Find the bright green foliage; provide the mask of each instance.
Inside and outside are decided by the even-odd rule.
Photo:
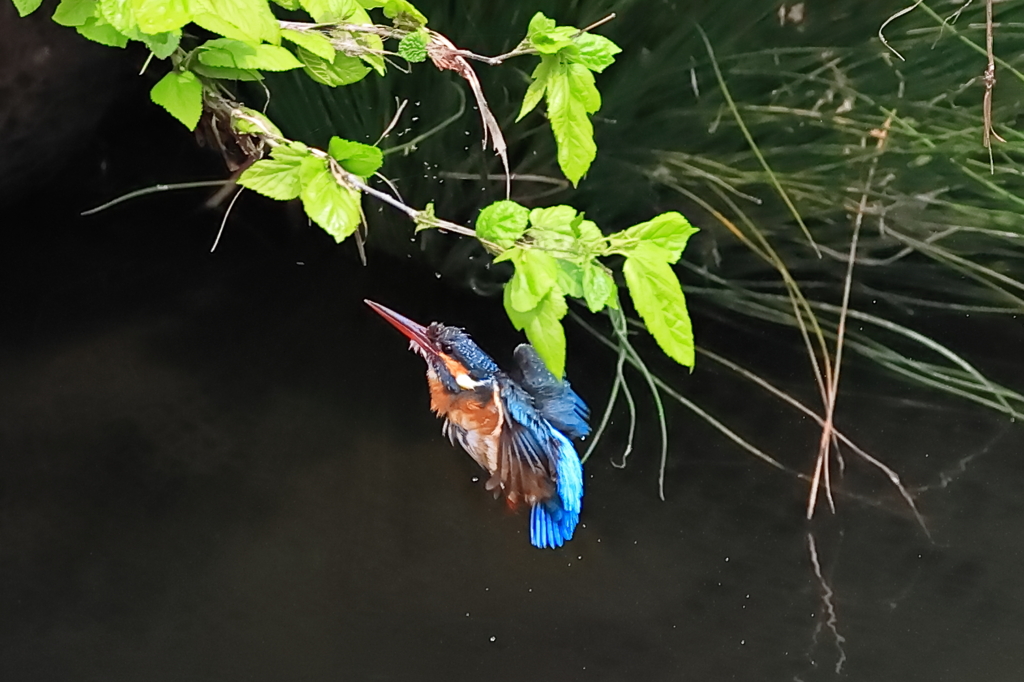
[[[181,30],[174,30],[153,35],[143,34],[138,35],[142,41],[158,59],[165,59],[171,56],[177,49],[179,45],[181,37]]]
[[[252,45],[241,41],[223,38],[208,41],[199,48],[198,59],[205,66],[273,71],[285,71],[304,66],[291,52],[281,46],[265,44]]]
[[[511,296],[507,286],[505,291],[504,300],[506,311],[514,327],[525,332],[530,342],[544,361],[549,370],[558,377],[563,377],[565,373],[565,365],[566,345],[564,331],[560,321],[568,311],[562,292],[555,286],[534,308],[526,312],[519,311],[511,303]]]
[[[429,41],[429,34],[425,31],[420,30],[410,33],[403,37],[399,43],[398,51],[399,55],[411,63],[417,63],[425,61],[427,57],[427,53],[426,48]]]
[[[161,106],[181,122],[190,130],[194,130],[202,113],[202,85],[194,73],[187,71],[171,71],[155,84],[150,93],[152,101]]]
[[[510,249],[524,233],[527,227],[529,219],[529,210],[515,202],[506,200],[493,203],[483,209],[477,219],[475,228],[479,238],[492,243],[503,249]]]
[[[348,85],[357,82],[366,76],[370,70],[360,59],[339,52],[335,54],[333,60],[327,60],[301,47],[297,51],[297,56],[301,60],[304,70],[309,77],[320,83],[333,87]]]
[[[594,82],[593,72],[601,72],[614,61],[614,56],[621,50],[613,42],[603,37],[580,33],[577,28],[560,26],[540,12],[531,19],[525,43],[541,54],[541,62],[532,74],[533,80],[526,93],[517,121],[531,111],[546,97],[548,115],[558,148],[558,162],[564,174],[575,186],[587,171],[596,156],[596,146],[593,139],[593,128],[589,117],[601,107],[601,98]]]
[[[191,19],[191,14],[185,0],[131,0],[135,18],[139,30],[143,33],[153,35],[177,30],[189,23]]]
[[[14,0],[14,4],[20,16],[24,17],[32,13],[38,9],[42,3],[42,0]]]
[[[101,44],[112,47],[124,48],[127,45],[129,38],[108,23],[105,19],[98,17],[90,17],[80,25],[76,27],[77,32],[88,39]]]
[[[311,161],[317,161],[309,155],[308,150],[297,149],[287,145],[280,145],[272,150],[269,158],[256,161],[244,171],[237,181],[242,186],[274,199],[287,201],[297,198],[302,191],[304,166]]]
[[[54,22],[64,26],[75,27],[83,25],[90,18],[96,16],[97,4],[96,0],[61,0],[61,1],[54,13],[53,17]]]
[[[677,212],[668,212],[660,215],[649,221],[631,227],[615,236],[616,247],[627,250],[632,248],[633,243],[646,242],[657,246],[665,250],[669,255],[668,263],[675,263],[680,257],[690,237],[698,231],[689,222],[686,218]]]
[[[300,4],[316,22],[321,23],[344,22],[353,20],[359,11],[365,14],[365,10],[354,0],[299,0]],[[353,21],[353,23],[365,23],[358,21]]]
[[[413,29],[422,27],[427,24],[427,18],[407,0],[388,0],[384,5],[384,14],[389,18],[393,19],[395,26],[408,29]]]
[[[202,27],[228,38],[255,44],[265,41],[276,45],[280,43],[280,32],[278,24],[266,0],[188,0],[194,22]]]
[[[283,38],[297,45],[319,57],[330,62],[334,59],[336,52],[329,39],[320,33],[312,32],[299,31],[288,29],[282,29],[281,34]]]
[[[329,170],[326,161],[322,161],[317,165],[311,164],[304,168],[302,189],[300,194],[305,211],[309,217],[335,239],[339,243],[356,231],[361,221],[360,194],[357,190],[339,184]]]
[[[694,350],[693,333],[684,295],[677,278],[670,265],[671,255],[668,251],[654,244],[644,241],[637,244],[626,259],[623,270],[634,306],[652,335],[665,353],[681,364],[692,368],[694,363]]]
[[[370,176],[377,172],[383,163],[383,151],[378,147],[348,140],[335,136],[329,142],[329,154],[347,171],[355,175],[365,178]]]
[[[670,357],[687,366],[693,366],[693,342],[692,331],[681,286],[672,269],[695,230],[680,213],[669,212],[606,237],[596,225],[570,206],[562,205],[528,210],[514,201],[496,201],[482,211],[476,223],[478,237],[503,250],[494,262],[510,261],[516,270],[505,288],[504,302],[509,318],[517,329],[523,329],[551,370],[557,374],[564,366],[564,335],[560,321],[565,313],[565,296],[582,299],[592,313],[619,306],[618,289],[611,271],[598,259],[609,256],[625,256],[626,282],[635,306],[660,346]]]

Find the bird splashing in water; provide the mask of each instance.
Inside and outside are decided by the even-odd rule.
[[[366,303],[407,337],[411,349],[425,359],[432,411],[445,420],[444,431],[454,443],[458,442],[490,476],[484,487],[503,497],[513,509],[521,503],[531,506],[530,542],[538,548],[558,548],[571,539],[579,520],[583,490],[582,464],[570,439],[584,437],[590,433],[588,408],[567,382],[552,375],[532,346],[524,343],[514,350],[515,369],[505,373],[462,329],[435,322],[425,327],[369,299]]]

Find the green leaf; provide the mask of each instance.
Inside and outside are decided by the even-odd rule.
[[[384,5],[384,13],[386,17],[393,19],[396,27],[408,28],[421,27],[427,24],[427,17],[406,0],[388,0]]]
[[[583,278],[584,271],[582,267],[575,263],[566,260],[558,259],[557,261],[559,268],[557,283],[558,288],[562,290],[565,294],[574,298],[580,298],[584,297]]]
[[[506,286],[509,290],[510,301],[513,308],[521,312],[527,312],[538,306],[543,298],[556,286],[558,275],[558,266],[555,258],[545,253],[536,250],[513,247],[502,260],[511,259],[515,266],[514,275]]]
[[[560,63],[559,58],[553,55],[542,55],[540,62],[532,74],[532,81],[526,93],[519,113],[516,119],[518,121],[535,108],[545,94],[552,73],[557,71]]]
[[[606,270],[592,261],[583,267],[582,282],[583,296],[591,313],[597,313],[607,305],[613,308],[617,308],[617,288],[613,278]]]
[[[95,18],[98,4],[96,0],[62,0],[54,13],[52,18],[55,23],[65,26],[75,27],[84,25],[89,18]]]
[[[538,12],[531,20],[528,28],[527,39],[533,48],[543,54],[554,54],[565,48],[573,46],[573,36],[579,31],[575,27],[557,26],[555,21],[546,17],[543,13]]]
[[[573,97],[583,104],[585,110],[589,115],[594,113],[601,107],[601,96],[596,87],[593,73],[581,64],[569,64],[567,68],[570,90]]]
[[[264,41],[277,45],[281,42],[279,26],[266,0],[188,0],[195,24],[226,37],[256,45]]]
[[[672,254],[650,242],[640,242],[625,260],[623,270],[631,298],[637,311],[657,343],[668,356],[685,366],[694,367],[694,347],[692,326],[680,283],[668,262]]]
[[[315,165],[307,166],[304,179],[305,183],[300,194],[306,214],[339,243],[356,231],[361,219],[359,191],[339,185],[328,169],[326,163],[322,161]]]
[[[282,29],[281,34],[283,38],[328,61],[332,61],[335,57],[336,51],[328,38],[322,34],[315,32],[306,32],[287,29]]]
[[[356,11],[363,9],[353,0],[299,0],[301,5],[317,23],[335,23],[348,21]]]
[[[191,22],[191,16],[185,0],[131,0],[138,27],[144,34],[154,35],[171,32],[181,28]]]
[[[567,68],[563,66],[549,78],[547,89],[548,115],[556,141],[558,150],[557,156],[560,167],[567,178],[576,186],[588,169],[596,156],[596,146],[593,139],[593,129],[584,102],[577,98]]]
[[[569,257],[577,252],[575,235],[573,229],[573,224],[577,217],[577,211],[570,206],[561,205],[552,207],[533,209],[530,213],[531,226],[528,233],[538,249],[552,252],[559,257]]]
[[[527,337],[549,369],[557,377],[562,378],[564,374],[566,344],[564,330],[560,321],[567,311],[563,293],[556,287],[543,297],[536,307],[524,313],[515,309],[511,302],[511,294],[507,285],[504,294],[504,302],[506,311],[515,328],[526,332]]]
[[[576,38],[575,43],[579,50],[575,60],[590,70],[599,73],[612,64],[615,60],[614,55],[620,53],[622,49],[606,37],[589,33],[585,33]]]
[[[296,11],[300,9],[301,7],[299,0],[273,0],[277,5],[287,10]]]
[[[427,229],[431,229],[437,226],[436,219],[435,208],[433,202],[429,202],[421,211],[417,212],[414,219],[415,225],[415,232],[419,232]]]
[[[347,171],[355,175],[365,178],[375,174],[383,163],[383,154],[380,148],[375,146],[348,140],[335,136],[329,142],[329,154]]]
[[[262,80],[263,78],[259,71],[229,68],[205,66],[201,63],[194,62],[192,66],[192,70],[199,75],[209,78],[214,78],[224,80],[244,81],[249,82]]]
[[[604,255],[608,247],[608,241],[594,221],[585,220],[579,220],[573,222],[573,232],[578,244],[584,252],[592,256],[599,255]]]
[[[304,163],[311,158],[309,154],[297,151],[287,146],[278,146],[273,149],[270,158],[257,161],[247,168],[238,179],[238,184],[273,199],[286,201],[297,198],[302,192]]]
[[[139,34],[142,41],[157,59],[165,59],[175,52],[180,42],[181,34],[181,30],[174,30],[153,35],[145,34]]]
[[[475,225],[477,236],[481,239],[491,242],[504,249],[510,249],[525,232],[528,222],[529,210],[514,201],[502,200],[491,204],[483,209],[477,218]]]
[[[112,47],[124,48],[130,39],[100,17],[89,17],[80,25],[76,26],[77,32],[88,39],[98,43]]]
[[[300,47],[297,51],[297,56],[302,62],[305,72],[314,80],[330,87],[344,86],[359,81],[369,73],[370,69],[359,59],[340,52],[336,53],[333,60],[326,60]]]
[[[269,134],[283,139],[283,135],[279,128],[262,113],[253,109],[246,107],[239,107],[239,110],[248,117],[255,120],[255,122],[241,118],[232,118],[233,127],[238,131],[247,134],[262,135]],[[274,150],[270,154],[274,156]]]
[[[42,5],[42,0],[14,0],[14,4],[18,12],[21,17],[27,16],[37,10]]]
[[[120,32],[125,34],[138,29],[138,23],[130,0],[99,0],[99,7],[101,16],[114,28]]]
[[[686,218],[677,212],[668,212],[655,217],[649,221],[635,225],[612,237],[614,248],[622,249],[627,253],[641,243],[649,243],[659,247],[669,254],[667,259],[670,264],[678,261],[690,237],[699,230],[690,224]]]
[[[429,35],[424,31],[416,31],[408,34],[401,39],[398,49],[398,54],[411,63],[417,63],[425,61],[427,57],[427,53],[426,49],[429,39]]]
[[[266,44],[252,45],[241,41],[223,38],[208,41],[200,47],[199,56],[200,63],[215,67],[264,70],[269,71],[285,71],[302,67],[302,63],[287,49],[279,46]]]
[[[180,121],[190,130],[194,130],[200,118],[203,106],[202,85],[194,73],[187,71],[171,71],[155,84],[150,93],[152,101],[166,109],[169,113]]]

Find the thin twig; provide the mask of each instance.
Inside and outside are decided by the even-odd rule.
[[[121,203],[143,196],[160,192],[174,190],[213,187],[221,187],[232,184],[234,180],[214,180],[210,181],[201,181],[167,184],[159,184],[133,191],[118,197],[98,206],[80,213],[81,216],[93,215]]]
[[[1007,142],[993,129],[992,108],[993,90],[996,83],[993,26],[993,0],[986,0],[986,50],[988,62],[983,77],[985,92],[983,99],[983,122],[984,126],[983,139],[984,147],[989,151],[990,171],[994,175],[994,162],[990,138],[994,137],[1001,142]]]

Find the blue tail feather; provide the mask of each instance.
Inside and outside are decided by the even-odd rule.
[[[559,445],[557,460],[555,464],[557,479],[556,493],[551,499],[535,504],[531,512],[531,543],[538,548],[556,548],[561,546],[572,537],[579,520],[583,490],[582,465],[570,441],[553,427],[550,432]]]

